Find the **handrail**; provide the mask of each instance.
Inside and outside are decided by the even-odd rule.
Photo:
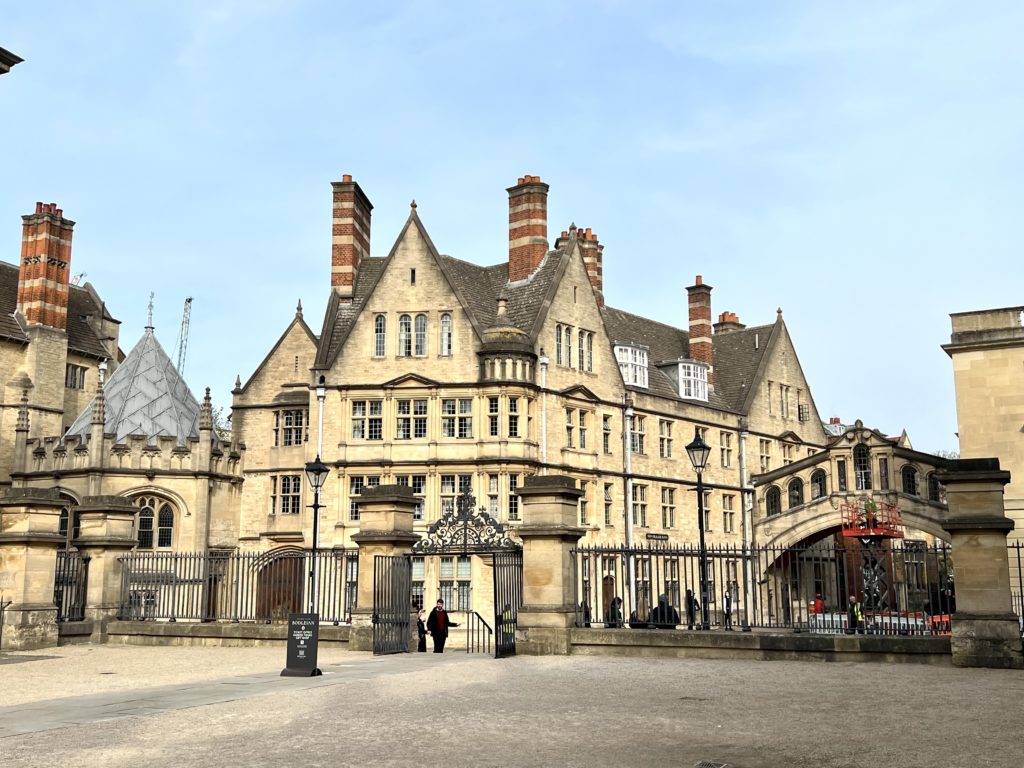
[[[467,653],[491,653],[491,643],[493,632],[491,627],[478,612],[467,612],[466,647]]]

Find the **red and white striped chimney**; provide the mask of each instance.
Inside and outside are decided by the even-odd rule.
[[[23,234],[17,298],[17,308],[28,324],[46,326],[66,331],[67,319],[69,272],[74,222],[63,217],[63,212],[53,203],[37,202],[35,213],[23,217]]]
[[[714,385],[713,364],[711,295],[712,287],[703,283],[701,275],[697,275],[694,285],[687,288],[689,312],[689,353],[691,359],[705,364],[708,368],[707,380],[710,388]]]
[[[352,180],[352,176],[345,174],[340,182],[333,182],[332,260],[331,283],[333,289],[338,292],[342,299],[351,302],[361,260],[370,255],[370,230],[372,205],[357,183]]]
[[[587,273],[594,290],[597,301],[599,306],[604,307],[603,284],[603,254],[604,246],[600,244],[596,235],[592,232],[591,227],[578,230],[577,235],[581,253]]]
[[[549,186],[541,181],[540,177],[527,175],[518,179],[517,185],[507,189],[509,196],[509,265],[508,278],[510,282],[526,279],[536,270],[548,251],[547,228],[547,198]]]

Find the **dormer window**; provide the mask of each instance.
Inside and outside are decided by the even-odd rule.
[[[615,346],[614,351],[625,384],[644,388],[648,388],[648,352],[644,348],[629,346]]]
[[[679,385],[679,393],[681,398],[698,400],[706,402],[708,398],[707,376],[708,370],[707,365],[694,361],[679,362],[679,373],[678,377]]]

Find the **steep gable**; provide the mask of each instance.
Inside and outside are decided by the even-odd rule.
[[[310,370],[313,365],[317,343],[317,338],[305,322],[302,314],[300,302],[294,318],[267,355],[240,389],[236,391],[236,400],[240,395],[242,400],[261,402],[268,401],[277,394],[281,386],[308,386]]]

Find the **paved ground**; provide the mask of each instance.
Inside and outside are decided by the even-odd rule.
[[[517,658],[499,661],[460,653],[379,657],[326,649],[321,655],[322,679],[279,678],[285,649],[167,648],[77,646],[34,653],[4,654],[0,668],[0,766],[100,765],[113,767],[425,765],[462,766],[694,766],[703,760],[744,768],[891,766],[1024,766],[1024,673],[905,665],[799,662],[757,662],[600,658]]]

